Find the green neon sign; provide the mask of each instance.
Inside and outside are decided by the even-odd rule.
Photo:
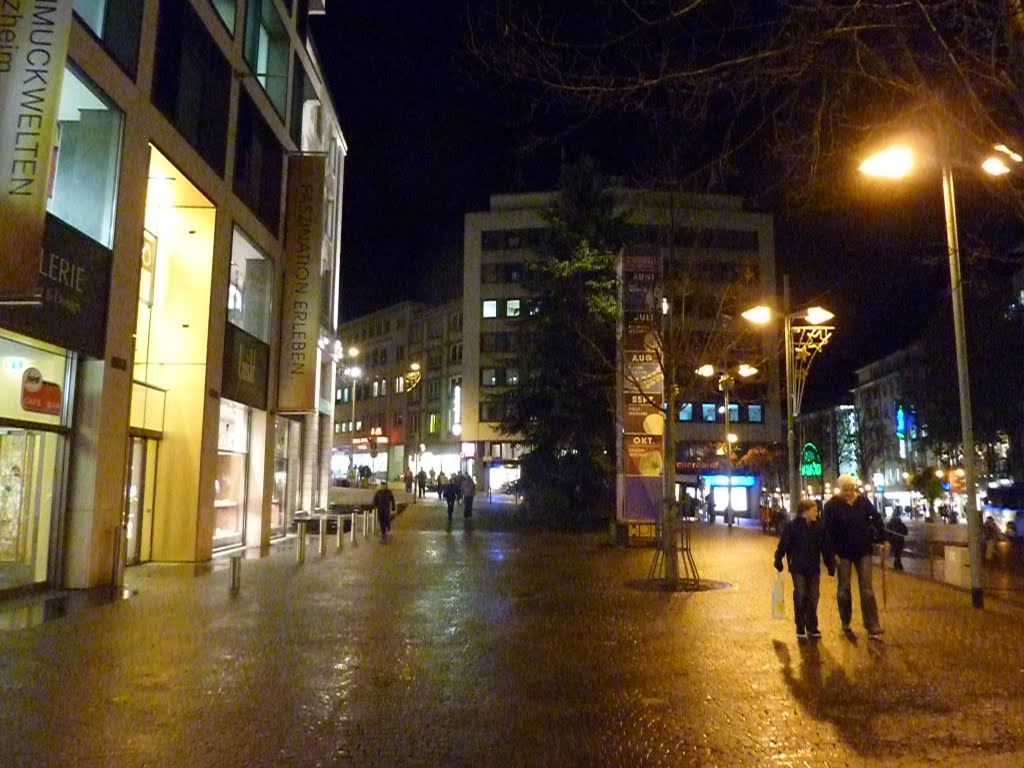
[[[800,467],[800,475],[804,477],[822,477],[822,465],[819,451],[813,443],[808,442],[803,445]]]

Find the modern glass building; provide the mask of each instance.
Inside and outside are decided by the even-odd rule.
[[[50,587],[82,588],[112,583],[122,563],[154,561],[199,562],[228,547],[266,545],[286,532],[293,512],[326,504],[334,404],[341,195],[346,147],[306,26],[310,14],[324,9],[310,0],[76,0],[66,3],[28,0],[19,19],[0,19],[0,98],[0,159],[5,207],[21,218],[0,221],[0,262],[39,261],[26,286],[9,286],[27,271],[5,270],[0,277],[0,569],[0,597]],[[46,209],[22,214],[9,204],[18,188],[37,184]],[[42,240],[18,239],[22,222],[27,233],[39,224]],[[46,87],[52,91],[52,120],[46,117]]]

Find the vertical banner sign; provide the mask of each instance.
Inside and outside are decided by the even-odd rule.
[[[37,275],[43,238],[46,204],[54,155],[57,113],[72,16],[72,2],[68,0],[0,0],[0,234],[0,303],[40,303],[40,291]]]
[[[620,366],[619,408],[621,436],[619,470],[622,490],[618,497],[618,519],[622,522],[656,523],[659,519],[664,495],[664,380],[660,349],[662,261],[659,253],[651,250],[625,250],[621,257],[621,288],[622,318],[619,350]],[[643,528],[653,536],[653,526]]]
[[[280,347],[278,410],[285,412],[315,412],[318,404],[318,346],[321,294],[320,268],[323,232],[323,217],[326,159],[324,154],[296,154],[289,156],[284,261],[285,272]]]

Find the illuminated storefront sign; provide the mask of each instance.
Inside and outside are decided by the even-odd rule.
[[[21,0],[17,3],[0,1],[0,234],[0,301],[38,301],[41,293],[36,267],[42,247],[46,204],[55,152],[54,131],[72,16],[72,3],[67,0]]]
[[[319,355],[318,346],[321,301],[321,284],[320,271],[323,231],[322,227],[326,158],[323,154],[297,154],[289,157],[286,221],[285,269],[280,348],[278,410],[282,412],[313,412],[318,408]]]
[[[819,451],[813,443],[807,442],[803,447],[802,456],[800,466],[800,474],[804,477],[822,477],[822,465]]]

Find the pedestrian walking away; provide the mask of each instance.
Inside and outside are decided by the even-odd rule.
[[[447,506],[447,511],[448,525],[450,526],[452,521],[454,506],[457,500],[458,492],[455,479],[453,477],[446,485],[443,492],[443,496]]]
[[[391,516],[392,511],[395,507],[395,498],[386,481],[384,481],[376,492],[373,498],[373,504],[376,510],[381,531],[382,541],[386,543],[388,533],[390,528]]]
[[[436,488],[439,500],[443,500],[444,491],[448,483],[448,478],[442,470],[438,475]]]
[[[816,639],[821,636],[818,626],[817,609],[819,595],[821,563],[824,563],[830,576],[835,574],[834,557],[829,539],[823,525],[819,522],[817,503],[813,500],[802,500],[798,506],[795,518],[786,524],[775,552],[774,564],[777,571],[783,571],[783,556],[786,560],[793,583],[793,603],[797,637]]]
[[[825,503],[822,516],[825,530],[836,555],[837,591],[838,610],[844,632],[851,632],[852,608],[852,573],[856,572],[862,621],[870,637],[878,638],[883,632],[879,619],[877,604],[872,585],[872,552],[875,545],[884,542],[884,522],[874,505],[859,492],[857,480],[849,475],[841,475],[837,480],[838,493]]]
[[[891,517],[886,526],[886,538],[889,542],[893,558],[893,570],[898,571],[903,571],[904,569],[901,558],[902,554],[908,534],[908,528],[901,518],[901,514],[898,507],[894,509]]]
[[[425,498],[425,491],[427,480],[427,475],[426,470],[420,469],[416,476],[417,486],[417,498]]]
[[[465,518],[470,518],[472,515],[474,498],[476,490],[476,485],[471,475],[467,474],[463,477],[461,486],[464,515]]]

